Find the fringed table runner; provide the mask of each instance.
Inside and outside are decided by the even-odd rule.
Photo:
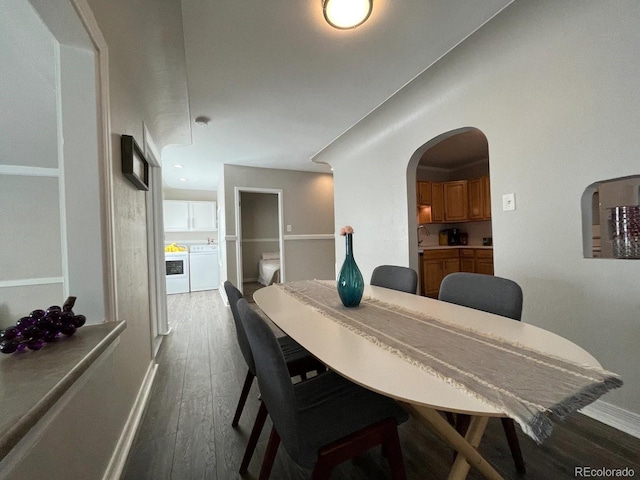
[[[345,308],[341,303],[334,283],[314,280],[293,282],[277,285],[283,290],[325,316],[397,355],[463,390],[468,394],[504,412],[521,426],[524,432],[540,443],[552,433],[551,415],[561,418],[591,403],[610,390],[622,386],[619,376],[601,369],[569,362],[496,337],[433,318],[422,312],[405,310],[401,307],[365,297],[358,308]]]

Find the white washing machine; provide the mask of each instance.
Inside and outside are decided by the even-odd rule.
[[[166,289],[168,294],[188,293],[190,290],[190,276],[189,253],[188,251],[184,251],[180,252],[165,252],[166,282]]]
[[[218,259],[218,246],[214,244],[204,244],[200,245],[194,245],[190,247],[190,291],[199,291],[217,289],[220,283]]]

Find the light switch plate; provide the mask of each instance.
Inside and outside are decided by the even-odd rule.
[[[515,195],[514,193],[510,193],[508,194],[504,194],[502,198],[503,202],[503,211],[512,211],[516,209],[515,199]]]
[[[291,232],[292,230],[292,226],[290,225],[286,225],[286,230],[287,232]]]

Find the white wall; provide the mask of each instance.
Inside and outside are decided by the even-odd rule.
[[[637,56],[640,45],[640,3],[634,0],[599,1],[595,0],[516,2],[314,158],[334,167],[336,228],[347,223],[355,226],[354,250],[365,279],[377,263],[391,263],[418,266],[414,240],[415,167],[425,142],[445,132],[463,127],[478,127],[488,138],[492,195],[495,274],[516,280],[524,290],[523,320],[561,334],[590,351],[606,368],[621,374],[625,385],[602,399],[640,417],[640,363],[638,307],[640,262],[584,259],[582,253],[580,200],[585,187],[598,180],[639,174],[640,68]],[[517,211],[501,212],[502,194],[516,192]],[[344,248],[339,238],[336,257],[341,258]]]
[[[0,110],[6,113],[0,122],[0,130],[3,140],[0,144],[0,200],[4,213],[0,243],[3,247],[0,257],[0,300],[0,326],[8,326],[34,309],[62,304],[67,295],[77,296],[75,311],[87,315],[88,324],[104,322],[105,318],[98,154],[95,67],[95,57],[88,40],[70,46],[63,44],[51,33],[51,17],[43,14],[44,22],[27,0],[3,0],[0,24],[0,61],[6,68],[7,76],[0,93]],[[57,21],[64,16],[58,8]]]

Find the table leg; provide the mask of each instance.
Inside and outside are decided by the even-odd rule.
[[[484,459],[476,449],[481,439],[488,422],[488,417],[473,417],[466,437],[462,437],[435,409],[418,405],[403,403],[407,410],[414,413],[453,447],[459,454],[449,475],[449,480],[460,480],[466,478],[470,466],[476,468],[487,480],[503,480],[502,476]]]
[[[472,417],[470,424],[464,439],[475,449],[478,447],[488,423],[489,417]],[[449,475],[449,479],[465,479],[470,468],[470,465],[463,455],[458,454]]]

